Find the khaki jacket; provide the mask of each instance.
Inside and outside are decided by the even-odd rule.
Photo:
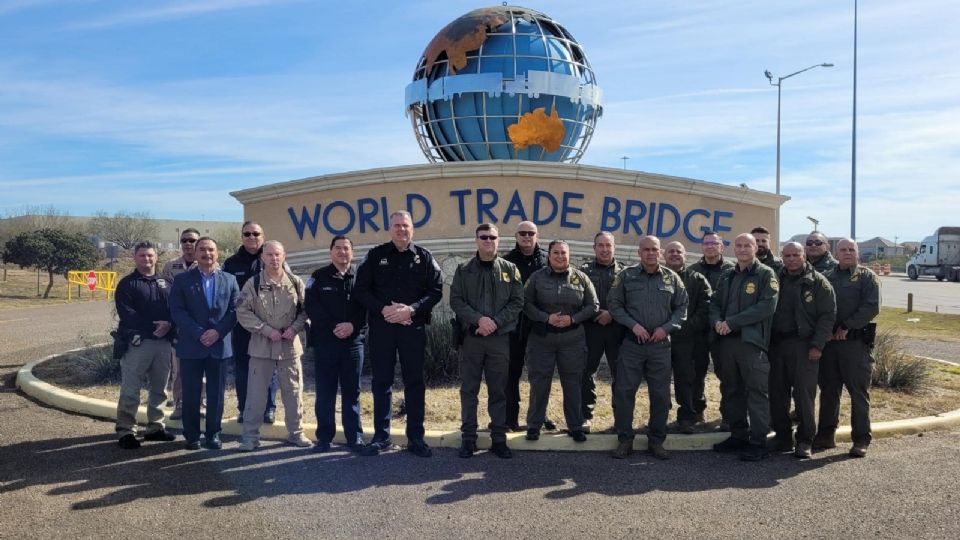
[[[251,334],[248,352],[250,356],[275,360],[288,360],[301,356],[303,349],[299,334],[304,328],[308,316],[302,305],[298,307],[299,296],[297,291],[304,291],[304,284],[297,276],[284,272],[280,284],[272,284],[265,271],[260,274],[259,292],[254,289],[256,279],[248,279],[242,290],[240,301],[236,311],[239,324]],[[298,334],[293,340],[282,339],[274,343],[268,338],[274,330],[281,332],[291,326]]]

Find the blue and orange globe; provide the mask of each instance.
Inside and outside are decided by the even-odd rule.
[[[429,161],[440,162],[510,159],[577,163],[592,138],[597,119],[602,115],[601,95],[594,73],[580,45],[566,29],[543,13],[517,6],[496,6],[472,11],[456,19],[441,30],[427,46],[417,66],[412,83],[407,86],[405,104],[421,148]]]

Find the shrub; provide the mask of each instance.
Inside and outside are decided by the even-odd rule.
[[[454,330],[451,321],[452,313],[441,304],[433,311],[431,324],[426,326],[426,348],[424,362],[424,372],[425,380],[428,385],[434,385],[446,383],[457,379],[459,374],[458,357],[453,334]]]
[[[87,348],[69,355],[70,367],[76,372],[78,380],[84,384],[119,384],[121,380],[121,372],[120,361],[112,358],[112,345],[104,345]]]
[[[873,385],[913,394],[922,392],[927,389],[930,382],[931,373],[927,362],[909,355],[900,348],[899,339],[892,331],[887,330],[878,333],[873,352],[875,362],[872,377]]]

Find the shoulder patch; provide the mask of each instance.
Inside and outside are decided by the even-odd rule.
[[[778,280],[774,277],[770,277],[768,284],[768,285],[773,291],[778,292],[779,290],[779,284]]]
[[[619,287],[622,281],[622,273],[618,273],[615,277],[612,283],[612,287]]]

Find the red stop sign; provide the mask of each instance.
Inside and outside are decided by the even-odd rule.
[[[94,291],[96,287],[97,283],[97,277],[96,272],[90,271],[87,275],[87,286],[90,291]]]

